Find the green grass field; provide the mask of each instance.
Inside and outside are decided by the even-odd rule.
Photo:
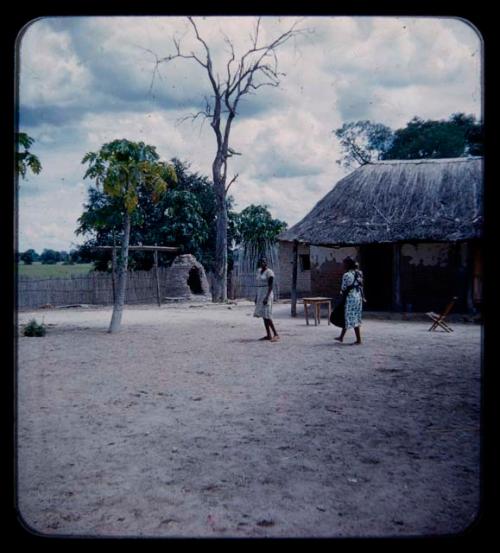
[[[52,265],[44,265],[39,262],[36,262],[31,265],[26,265],[22,262],[18,264],[18,276],[36,279],[51,278],[61,278],[68,277],[72,275],[83,275],[92,270],[93,266],[91,263],[87,264],[64,265],[60,263]]]

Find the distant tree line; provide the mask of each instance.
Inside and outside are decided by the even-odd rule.
[[[26,265],[30,265],[35,262],[39,262],[43,264],[51,264],[62,263],[66,264],[85,263],[88,262],[83,259],[78,250],[74,249],[69,252],[63,250],[59,251],[51,249],[44,249],[40,255],[33,249],[29,249],[25,251],[17,253],[17,260],[22,262]]]
[[[448,120],[426,120],[416,117],[410,120],[404,128],[393,131],[388,127],[379,123],[373,123],[367,120],[346,123],[334,132],[340,143],[343,156],[337,163],[348,168],[354,168],[374,161],[396,159],[450,158],[483,155],[484,146],[483,141],[483,125],[472,115],[466,115],[462,113],[455,113],[450,116]]]

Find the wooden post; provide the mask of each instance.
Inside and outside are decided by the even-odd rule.
[[[159,281],[158,260],[158,251],[156,248],[154,251],[154,262],[155,274],[156,282],[157,294],[157,298],[158,306],[160,307],[161,306],[161,302],[160,285]]]
[[[292,278],[291,301],[291,316],[296,318],[297,314],[296,312],[297,294],[297,282],[298,260],[298,241],[294,239],[293,246],[293,259]]]
[[[401,276],[400,272],[401,244],[393,244],[393,278],[392,307],[393,311],[402,311],[401,292]]]

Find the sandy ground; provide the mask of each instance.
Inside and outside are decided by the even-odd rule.
[[[120,334],[107,334],[111,308],[61,309],[19,313],[19,324],[42,317],[50,330],[44,338],[18,337],[18,500],[21,517],[33,531],[51,535],[186,537],[262,537],[431,536],[461,532],[475,519],[479,506],[480,384],[481,326],[469,323],[453,323],[454,333],[428,332],[429,322],[364,319],[362,346],[350,346],[354,336],[350,330],[343,345],[333,341],[339,330],[326,324],[306,326],[301,311],[296,319],[289,317],[290,305],[274,304],[274,320],[283,340],[277,344],[256,340],[264,335],[262,321],[252,317],[253,305],[243,302],[233,306],[195,305],[134,306],[126,309]]]

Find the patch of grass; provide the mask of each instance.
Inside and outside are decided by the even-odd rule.
[[[48,278],[63,278],[75,275],[87,275],[93,268],[93,264],[89,263],[85,264],[63,265],[62,263],[52,264],[41,264],[40,262],[36,262],[31,265],[26,265],[22,262],[18,264],[18,277],[39,279]]]
[[[23,332],[24,336],[33,337],[43,337],[46,333],[46,329],[43,323],[39,324],[35,319],[32,319],[25,327]]]

